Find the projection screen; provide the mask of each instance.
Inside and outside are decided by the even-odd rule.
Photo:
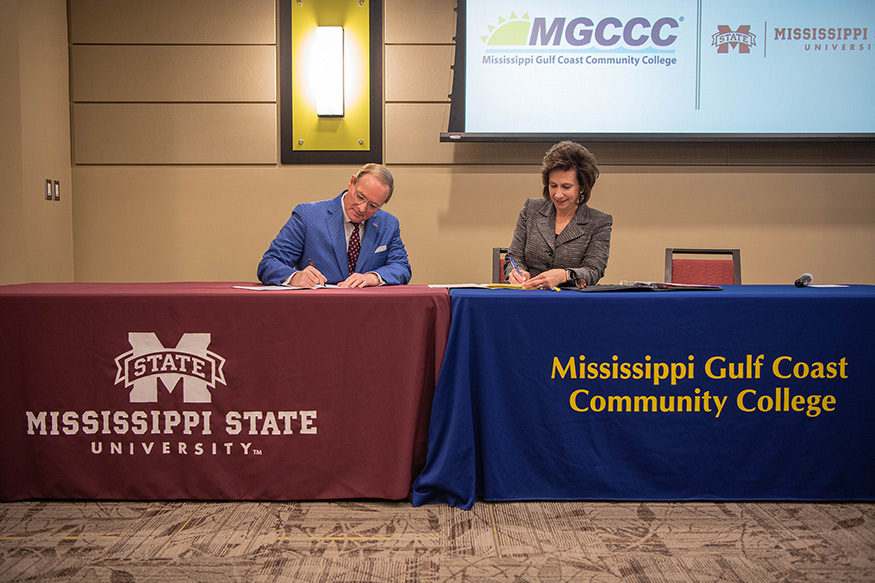
[[[611,0],[548,0],[513,2],[502,0],[459,0],[450,115],[442,141],[511,141],[571,139],[656,141],[663,140],[871,140],[875,135],[875,0],[734,0]]]

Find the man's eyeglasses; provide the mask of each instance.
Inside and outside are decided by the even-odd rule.
[[[367,209],[376,211],[380,209],[382,205],[370,201],[356,190],[353,194],[354,198],[354,204],[359,205],[363,204],[367,204]]]

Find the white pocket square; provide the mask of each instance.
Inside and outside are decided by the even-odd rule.
[[[386,245],[382,245],[377,248],[376,247],[375,253],[378,253],[383,252],[387,250],[387,246]]]

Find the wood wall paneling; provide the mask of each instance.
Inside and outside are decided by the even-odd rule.
[[[70,0],[71,39],[73,44],[274,44],[276,40],[276,13],[275,0]]]
[[[276,104],[201,104],[156,103],[120,104],[100,104],[74,103],[73,116],[75,164],[275,164],[277,160],[276,139]]]
[[[440,132],[445,131],[450,107],[448,103],[386,103],[386,158],[389,163],[401,164],[539,164],[548,145],[537,143],[507,143],[498,145],[483,143],[449,143],[440,141]]]
[[[423,102],[448,102],[451,91],[451,72],[450,68],[454,47],[450,45],[386,45],[385,50],[386,76],[386,86],[385,101],[390,102],[404,101]]]
[[[177,45],[74,45],[72,49],[71,73],[73,102],[276,102],[276,50],[274,45],[231,45],[227,46]]]
[[[146,1],[70,0],[71,59],[71,91],[73,103],[73,159],[75,164],[275,164],[277,160],[277,113],[276,1],[272,0],[152,0]]]
[[[456,0],[435,0],[421,1],[399,0],[384,0],[385,24],[385,43],[390,44],[400,43],[413,44],[444,43],[452,43],[455,32],[455,10]]]

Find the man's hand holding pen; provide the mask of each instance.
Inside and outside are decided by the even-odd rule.
[[[293,274],[289,281],[289,285],[295,287],[314,287],[325,284],[327,279],[315,266],[311,260],[308,260],[309,265],[304,269]]]

